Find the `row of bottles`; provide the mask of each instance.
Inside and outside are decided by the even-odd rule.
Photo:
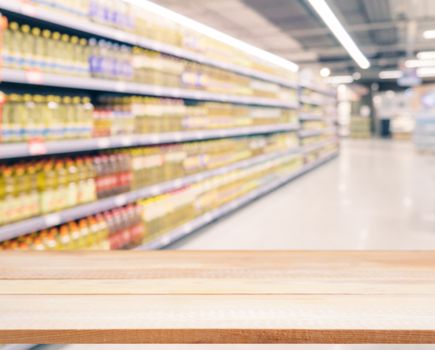
[[[266,125],[286,124],[296,122],[296,111],[287,109],[247,106],[224,103],[202,102],[186,104],[183,100],[175,99],[134,96],[121,97],[109,95],[100,96],[95,107],[89,96],[48,95],[36,94],[0,93],[0,142],[4,143],[29,141],[34,139],[47,140],[82,139],[94,137],[100,137],[195,130],[220,129]]]
[[[286,150],[298,144],[296,135],[277,134],[270,136],[259,136],[234,139],[227,139],[135,148],[100,152],[94,155],[70,157],[54,157],[31,161],[13,162],[0,165],[0,225],[20,220],[37,215],[50,213],[81,204],[147,186],[208,170],[260,155]]]
[[[93,131],[93,119],[94,109],[89,97],[85,96],[32,95],[11,93],[2,96],[1,114],[0,123],[0,142],[21,142],[36,139],[53,140],[74,139],[91,138]]]
[[[0,242],[0,249],[41,250],[79,250],[87,249],[98,250],[121,249],[128,249],[137,245],[143,241],[145,234],[145,227],[141,219],[140,208],[136,205],[133,204],[105,212],[55,227],[19,237],[5,242]]]
[[[137,201],[138,202],[65,224],[19,237],[0,243],[0,249],[29,250],[55,250],[96,249],[100,250],[115,249],[129,249],[137,246],[156,236],[162,235],[199,216],[211,211],[277,179],[281,178],[297,170],[302,164],[302,156],[288,156],[250,167],[236,170],[161,195]]]
[[[131,81],[144,84],[187,89],[204,90],[217,93],[263,97],[287,100],[291,99],[296,100],[296,90],[287,88],[274,83],[262,81],[229,71],[171,56],[139,47],[132,47],[103,39],[85,38],[31,26],[11,21],[4,32],[2,52],[3,65],[8,68],[21,69],[46,72],[71,76],[91,77],[123,81]]]
[[[201,54],[221,62],[225,62],[267,73],[291,80],[296,80],[296,73],[292,71],[270,63],[227,44],[221,41],[182,26],[145,7],[139,7],[122,0],[46,0],[27,0],[26,3],[49,8],[57,12],[62,16],[66,15],[77,16],[90,19],[91,21],[124,31],[134,33],[142,37],[159,42],[176,46]]]

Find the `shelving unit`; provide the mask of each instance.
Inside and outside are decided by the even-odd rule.
[[[214,221],[218,220],[235,211],[255,200],[277,189],[285,184],[310,171],[327,162],[337,156],[337,153],[333,153],[322,157],[322,158],[304,166],[292,174],[281,179],[277,179],[266,185],[253,191],[246,195],[223,206],[205,214],[167,233],[150,240],[137,248],[135,249],[144,250],[161,249],[185,237],[206,226]]]
[[[211,66],[254,78],[278,84],[287,87],[296,89],[298,84],[264,73],[211,59],[184,49],[150,40],[137,35],[112,28],[92,22],[86,19],[69,16],[60,16],[55,11],[34,5],[29,2],[19,1],[12,2],[7,0],[0,0],[0,10],[4,10],[32,18],[44,22],[61,26],[70,29],[98,36],[132,45],[137,46],[167,54],[176,57]]]
[[[213,93],[197,90],[191,90],[165,87],[104,79],[78,77],[43,73],[39,72],[28,71],[9,69],[2,69],[2,82],[46,86],[111,92],[127,94],[134,94],[150,96],[206,101],[224,102],[240,104],[264,106],[289,108],[294,109],[298,108],[298,103],[292,101],[288,102],[269,98],[264,98],[245,96],[238,96]]]
[[[323,157],[325,152],[338,151],[337,117],[336,104],[336,92],[326,87],[322,84],[305,79],[300,81],[299,86],[299,98],[300,104],[299,121],[301,125],[299,132],[300,143],[306,163],[316,162]],[[304,92],[308,90],[310,95],[314,93],[314,97],[305,95]],[[304,106],[309,106],[308,111],[305,110]],[[312,142],[310,138],[315,138]],[[313,122],[315,126],[312,126]]]
[[[8,240],[41,230],[47,229],[99,213],[121,207],[140,200],[165,194],[216,176],[220,176],[235,170],[247,168],[290,155],[306,155],[309,150],[321,150],[335,141],[330,140],[302,146],[302,139],[331,132],[331,128],[308,130],[301,130],[300,125],[308,121],[323,121],[323,114],[307,113],[301,112],[298,123],[278,124],[222,129],[217,129],[129,135],[53,141],[41,140],[17,143],[0,143],[0,161],[11,162],[21,158],[41,157],[79,152],[97,152],[110,149],[162,145],[186,142],[292,132],[299,137],[301,146],[278,152],[258,156],[225,166],[196,174],[160,183],[59,211],[0,226],[0,241]],[[117,80],[88,77],[71,76],[42,72],[36,69],[20,69],[14,68],[3,68],[1,72],[1,81],[25,90],[30,87],[47,88],[60,88],[92,92],[93,96],[102,92],[124,95],[137,95],[196,101],[203,101],[254,106],[262,106],[296,110],[306,103],[321,108],[332,98],[330,92],[311,86],[316,91],[325,94],[325,101],[300,95],[290,99],[292,93],[276,93],[274,98],[218,93],[187,88],[175,88]],[[257,79],[297,91],[305,85],[276,76],[240,66],[222,62],[182,48],[165,44],[94,22],[86,18],[62,14],[47,7],[34,5],[31,1],[11,1],[0,0],[0,11],[25,20],[32,19],[33,23],[38,22],[42,28],[47,25],[60,31],[66,30],[75,34],[100,37],[129,45],[136,46],[255,79]],[[305,164],[302,168],[289,176],[274,180],[242,197],[237,199],[182,226],[166,235],[144,244],[141,249],[160,248],[189,233],[225,215],[333,158],[337,152],[323,152],[320,158]]]
[[[215,139],[252,135],[265,134],[299,130],[298,124],[283,124],[279,125],[263,126],[229,129],[224,129],[193,131],[132,135],[75,140],[52,141],[33,143],[20,143],[0,144],[0,159],[6,159],[22,157],[30,157],[40,155],[47,155],[96,150],[153,145]]]
[[[211,177],[221,175],[234,170],[248,167],[281,157],[299,153],[300,149],[296,148],[287,152],[280,152],[256,157],[215,169],[185,177],[142,188],[138,190],[133,191],[102,199],[89,203],[57,212],[20,221],[15,223],[4,225],[0,227],[0,241],[11,239],[31,232],[55,226],[84,217],[115,208],[137,201],[137,200],[155,196],[175,190]]]

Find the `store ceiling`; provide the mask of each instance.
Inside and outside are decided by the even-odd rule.
[[[160,4],[182,14],[197,20],[240,39],[294,61],[302,66],[328,66],[334,74],[345,74],[360,71],[358,67],[305,0],[155,0]],[[363,73],[363,78],[370,80],[377,79],[377,73],[381,70],[397,68],[408,52],[412,55],[416,52],[424,50],[435,50],[435,40],[422,39],[422,31],[435,28],[435,0],[327,0],[329,4],[362,51],[370,60],[371,68]]]

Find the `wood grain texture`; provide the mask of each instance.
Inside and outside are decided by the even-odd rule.
[[[338,251],[334,252],[298,251],[115,251],[111,252],[1,252],[0,257],[0,343],[435,343],[435,252]]]

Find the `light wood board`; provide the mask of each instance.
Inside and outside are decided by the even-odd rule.
[[[0,252],[0,343],[311,343],[435,343],[435,252],[331,251],[116,251],[112,252]]]

